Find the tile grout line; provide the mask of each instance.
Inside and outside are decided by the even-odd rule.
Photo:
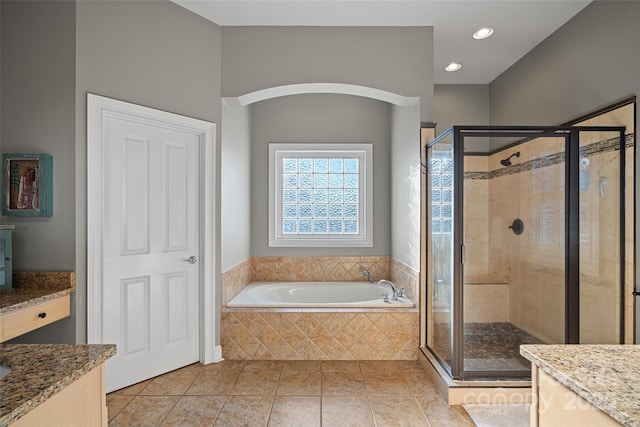
[[[164,418],[160,421],[159,425],[161,426],[166,420],[174,409],[176,408],[178,404],[182,399],[187,391],[193,384],[198,377],[199,377],[201,373],[198,373],[190,383],[184,390],[177,401],[175,403],[172,408],[168,411]],[[153,381],[153,380],[143,389],[143,390],[150,385]],[[177,368],[176,370],[172,372],[174,372],[178,370]],[[189,366],[191,365],[186,365]],[[181,369],[183,368],[178,368]]]
[[[377,421],[373,410],[373,406],[371,401],[371,397],[369,394],[369,392],[365,379],[364,371],[362,369],[362,365],[359,360],[358,365],[362,379],[363,385],[364,386],[366,399],[369,406],[369,408],[374,427],[377,427]]]
[[[271,398],[271,403],[267,418],[266,416],[266,420],[265,427],[267,427],[271,418],[273,410],[273,408],[277,394],[278,389],[280,385],[280,382],[282,378],[282,374],[284,369],[284,361],[281,367],[279,374],[277,383],[275,389]]]
[[[319,419],[320,423],[320,427],[322,427],[323,421],[323,379],[322,381],[323,373],[323,361],[320,361],[320,415]]]
[[[419,403],[417,397],[418,396],[413,396],[413,398],[424,418],[426,422],[429,427],[432,427],[431,423],[429,420],[425,411]]]
[[[158,425],[161,426],[167,418],[175,408],[180,401],[181,400],[181,396],[175,403],[172,408],[171,408],[160,422]]]

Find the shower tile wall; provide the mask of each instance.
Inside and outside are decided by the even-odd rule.
[[[465,321],[490,321],[504,311],[504,299],[497,298],[492,302],[490,295],[501,282],[504,286],[502,295],[508,294],[508,319],[501,318],[547,342],[564,342],[564,200],[564,163],[557,158],[564,150],[564,139],[546,138],[529,142],[489,157],[465,157],[465,285],[465,312]],[[617,152],[603,148],[589,154],[590,190],[581,193],[581,283],[581,339],[582,343],[614,342],[617,338],[617,326],[619,298],[615,281],[617,266],[615,259],[619,255],[617,229],[619,222],[617,185],[618,169],[616,164]],[[633,232],[626,232],[627,268],[626,293],[630,295],[633,285]],[[516,217],[524,221],[525,233],[516,236],[508,227]],[[506,168],[500,164],[500,160],[518,150],[521,156],[512,160],[514,165]],[[606,199],[599,195],[599,177],[608,178]],[[632,324],[632,298],[626,297],[627,325]],[[627,205],[627,231],[632,230],[633,209]],[[530,168],[522,164],[535,159],[548,159],[544,167],[538,162]],[[628,175],[628,200],[632,200],[633,177]],[[633,165],[633,147],[627,150],[627,168]],[[628,332],[627,340],[633,339]]]
[[[490,203],[489,192],[491,180],[487,177],[489,157],[485,156],[466,156],[464,162],[465,172],[475,172],[478,178],[465,178],[464,209],[465,271],[464,283],[465,302],[463,310],[465,323],[476,322],[510,322],[510,305],[508,277],[509,266],[506,258],[498,261],[495,257],[503,255],[495,253],[496,247],[502,239],[496,239],[496,235],[491,234],[493,229],[500,233],[499,229],[491,225],[495,219],[490,216]]]
[[[564,140],[559,138],[546,138],[525,143],[517,147],[521,157],[512,160],[515,165],[505,168],[499,161],[517,149],[507,150],[490,156],[488,160],[489,171],[499,171],[503,173],[490,179],[489,201],[491,245],[490,264],[498,268],[502,267],[501,275],[510,285],[510,323],[548,343],[564,342],[564,270],[565,266],[564,249],[564,164],[558,164],[518,171],[518,165],[537,159],[551,156],[564,151]],[[517,217],[524,221],[524,233],[517,235],[508,228]]]
[[[489,261],[490,238],[489,233],[490,226],[489,205],[489,180],[484,176],[479,179],[465,179],[464,198],[464,227],[465,249],[465,283],[490,283],[504,281],[503,272],[490,269],[492,265]],[[465,172],[488,172],[488,156],[466,156],[464,162]]]
[[[493,322],[504,323],[510,321],[510,310],[509,285],[506,283],[493,284],[489,283],[464,284],[465,305],[464,306],[464,323],[482,323]]]
[[[617,341],[620,303],[619,286],[619,267],[620,245],[619,238],[620,212],[613,207],[619,206],[619,155],[617,151],[597,154],[589,156],[591,173],[590,188],[588,192],[581,193],[581,222],[589,227],[581,236],[581,281],[580,304],[581,308],[580,325],[581,343],[609,343]],[[600,196],[599,177],[605,178],[610,182],[602,187],[606,197]]]

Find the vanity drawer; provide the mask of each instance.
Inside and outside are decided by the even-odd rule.
[[[55,299],[24,308],[5,315],[0,318],[0,342],[2,342],[54,322],[70,315],[70,295],[65,295]]]

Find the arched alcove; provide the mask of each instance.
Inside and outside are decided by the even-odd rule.
[[[259,101],[285,96],[303,94],[338,94],[358,96],[374,99],[398,106],[416,106],[419,102],[419,97],[407,97],[394,93],[374,88],[358,85],[334,83],[306,83],[304,84],[298,84],[286,85],[259,90],[238,97],[237,99],[239,104],[244,107]]]
[[[221,141],[222,145],[221,232],[222,243],[221,268],[223,272],[253,256],[251,249],[251,186],[250,182],[251,168],[251,105],[263,101],[294,95],[331,94],[356,96],[384,102],[390,104],[391,136],[391,155],[388,163],[391,170],[391,219],[389,225],[391,231],[390,256],[418,270],[419,266],[419,253],[420,207],[419,198],[420,182],[419,169],[420,153],[419,144],[420,114],[420,97],[409,97],[375,88],[358,85],[337,83],[303,83],[262,89],[236,97],[223,97],[222,104]]]

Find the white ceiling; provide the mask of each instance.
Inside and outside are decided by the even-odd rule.
[[[504,0],[493,1],[477,0],[280,0],[171,0],[176,3],[222,26],[434,26],[434,83],[439,84],[488,84],[589,4],[593,0]],[[495,28],[495,34],[487,40],[473,40],[472,33],[484,25]],[[463,63],[463,68],[456,72],[445,72],[444,66],[453,61]]]

